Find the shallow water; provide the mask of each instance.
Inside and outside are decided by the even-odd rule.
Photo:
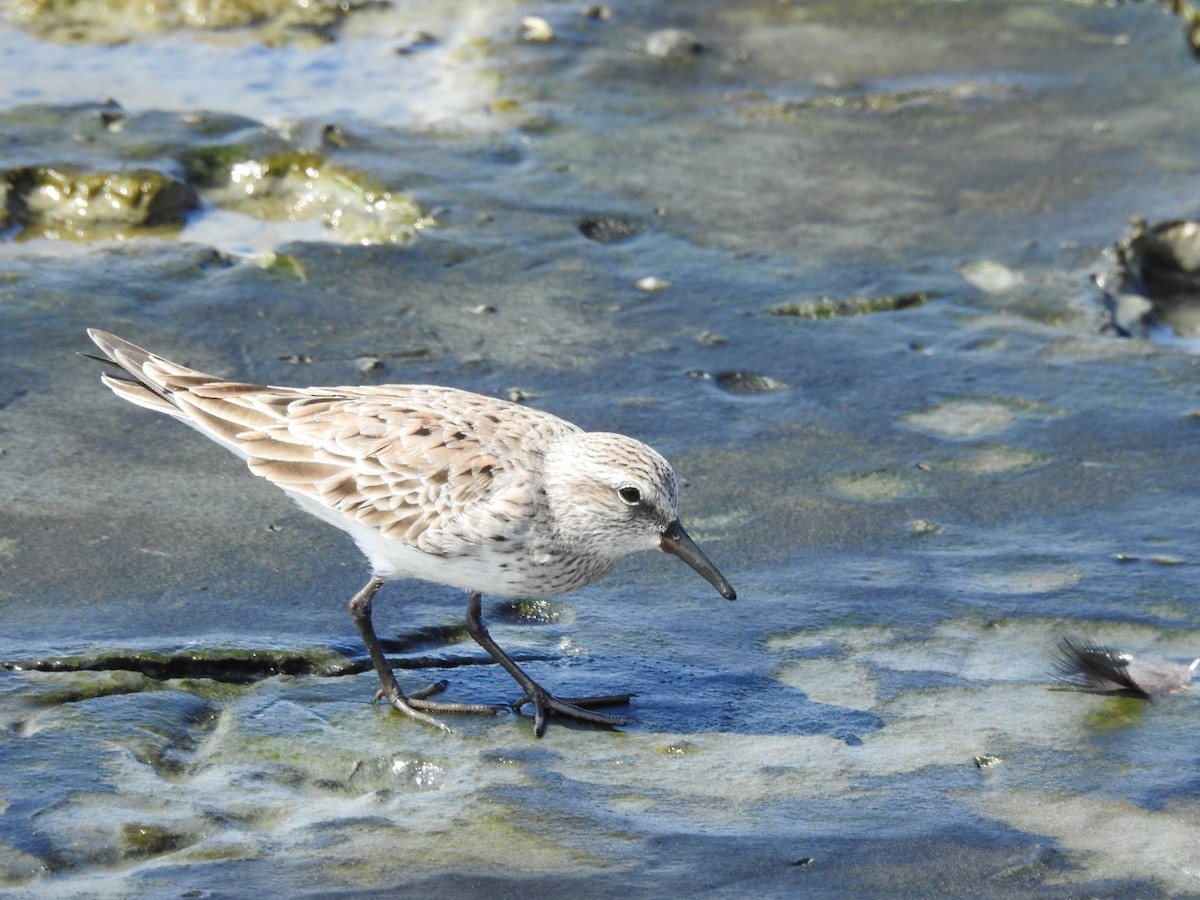
[[[266,122],[271,146],[308,150],[418,203],[438,221],[402,242],[358,245],[313,219],[260,221],[205,190],[181,230],[77,242],[14,238],[0,244],[0,720],[0,885],[13,895],[163,896],[301,892],[460,896],[794,893],[1200,895],[1200,816],[1194,693],[1143,702],[1051,690],[1055,641],[1066,633],[1186,663],[1200,653],[1200,619],[1195,598],[1197,362],[1188,345],[1115,338],[1089,278],[1134,214],[1155,220],[1195,214],[1198,78],[1177,23],[1154,4],[994,3],[745,4],[628,4],[597,20],[570,6],[432,4],[352,14],[327,45],[177,31],[112,46],[47,42],[5,25],[0,62],[5,167],[60,164],[182,167],[210,119],[175,115],[196,109]],[[592,428],[631,433],[664,451],[683,478],[683,521],[740,592],[730,605],[674,559],[639,557],[530,622],[484,598],[495,637],[564,695],[634,690],[633,724],[611,734],[554,723],[539,742],[527,718],[455,719],[448,739],[369,704],[375,688],[344,606],[367,575],[355,549],[197,435],[112,398],[85,359],[87,326],[106,328],[201,369],[269,383],[435,382],[509,395]],[[375,618],[406,687],[447,677],[453,699],[511,700],[514,685],[457,631],[464,599],[451,589],[400,583],[381,593]],[[650,54],[663,27],[687,28],[703,48],[663,59]],[[826,308],[888,310],[818,319],[770,312],[822,301]],[[525,14],[546,16],[554,41],[522,41]],[[122,129],[99,128],[100,106],[109,96],[122,103]]]

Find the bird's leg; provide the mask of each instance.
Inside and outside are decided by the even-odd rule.
[[[613,727],[627,724],[627,718],[593,712],[586,707],[628,704],[632,695],[628,694],[578,698],[556,698],[527,675],[506,652],[497,645],[482,622],[480,592],[472,591],[469,596],[466,624],[469,633],[517,682],[525,691],[524,696],[511,705],[517,711],[526,704],[533,703],[535,712],[535,737],[543,737],[549,716],[555,715],[594,725]]]
[[[376,701],[382,696],[395,709],[417,720],[449,733],[448,726],[419,710],[427,710],[456,713],[495,714],[499,708],[490,705],[435,702],[425,699],[443,690],[448,682],[443,680],[406,696],[401,690],[387,661],[374,629],[371,616],[373,598],[385,581],[377,576],[373,576],[366,585],[350,599],[349,608],[381,683],[381,689],[376,695]]]

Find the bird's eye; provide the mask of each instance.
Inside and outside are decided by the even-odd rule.
[[[631,506],[635,506],[639,504],[642,498],[641,493],[638,488],[631,486],[626,486],[618,489],[618,494],[623,502]]]

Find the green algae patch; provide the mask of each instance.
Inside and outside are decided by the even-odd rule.
[[[930,292],[912,292],[900,294],[862,297],[840,298],[823,297],[815,300],[776,305],[768,308],[769,314],[777,316],[787,316],[809,319],[829,319],[850,316],[858,316],[881,312],[890,312],[922,306],[935,296]]]
[[[107,672],[85,672],[41,673],[32,681],[33,689],[27,698],[33,703],[42,706],[55,706],[106,697],[161,689],[161,683],[140,673],[129,671],[111,671]]]
[[[14,886],[21,885],[48,874],[50,868],[46,862],[35,855],[19,849],[0,839],[0,886]],[[5,805],[0,797],[0,812],[5,811]]]
[[[208,188],[210,199],[219,207],[268,220],[319,220],[343,242],[367,244],[407,242],[421,229],[436,224],[411,197],[388,190],[362,172],[341,166],[311,152],[290,150],[261,157],[240,155],[235,147],[219,147],[188,154],[186,161],[192,176]]]
[[[261,264],[265,271],[275,276],[289,280],[301,282],[307,282],[307,273],[303,263],[296,256],[272,252],[266,255]]]
[[[887,114],[919,109],[956,110],[981,101],[999,102],[1012,98],[1013,92],[1005,87],[978,82],[963,82],[946,89],[937,88],[889,92],[834,92],[819,94],[797,100],[751,104],[742,111],[747,119],[771,122],[794,122],[804,113],[815,111],[832,111],[854,113]]]
[[[187,213],[198,206],[199,197],[191,186],[155,170],[143,168],[118,171],[89,171],[70,166],[36,165],[8,170],[3,175],[6,213],[12,224],[21,227],[23,237],[87,239],[124,237],[136,230],[160,229],[174,232],[182,227]]]
[[[924,433],[952,440],[975,440],[1002,432],[1011,427],[1018,419],[1027,418],[1048,419],[1061,414],[1059,410],[1034,401],[1018,398],[965,397],[952,399],[940,404],[906,414],[900,418],[906,425]],[[1022,459],[1013,454],[997,451],[991,454],[993,467],[1013,463],[1018,468],[1038,462],[1038,457]]]
[[[299,148],[291,138],[251,119],[210,113],[128,112],[115,103],[62,106],[32,105],[0,113],[0,128],[7,138],[0,148],[0,227],[18,237],[80,240],[129,239],[144,236],[183,238],[204,233],[205,223],[223,212],[267,222],[320,223],[292,230],[302,239],[361,244],[395,244],[410,241],[420,230],[437,224],[412,197],[378,181],[367,172],[329,157],[345,152],[344,141],[326,137],[321,152]],[[303,268],[290,259],[273,266],[274,273],[303,281]],[[226,234],[228,227],[217,227],[216,234]]]
[[[20,0],[13,6],[12,21],[39,38],[64,42],[116,45],[180,30],[187,30],[209,34],[230,33],[276,46],[299,43],[316,44],[327,43],[347,16],[358,9],[371,7],[371,2],[348,2],[342,0],[192,0],[186,3],[146,3],[141,0]]]
[[[1144,719],[1148,706],[1145,700],[1139,698],[1120,696],[1116,697],[1108,697],[1090,709],[1084,717],[1084,724],[1095,734],[1108,734],[1136,726]]]
[[[983,444],[973,448],[961,458],[949,461],[946,465],[953,470],[976,475],[995,475],[1018,474],[1049,464],[1055,459],[1052,455],[999,444]]]
[[[556,623],[561,621],[574,622],[574,616],[570,606],[557,600],[546,598],[517,598],[502,600],[494,609],[495,617],[511,624],[535,625]]]
[[[187,836],[160,825],[141,823],[126,823],[121,827],[120,854],[123,859],[140,859],[170,853],[189,843],[191,839]]]
[[[922,495],[925,489],[912,473],[891,469],[880,469],[873,471],[835,475],[829,479],[829,485],[839,495],[856,501],[870,503],[882,503],[904,498]]]

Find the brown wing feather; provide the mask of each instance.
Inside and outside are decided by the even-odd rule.
[[[181,366],[105,332],[88,332],[108,358],[136,380],[104,376],[105,384],[134,403],[178,417],[246,457],[250,470],[292,492],[308,496],[395,539],[438,555],[451,555],[480,540],[520,540],[509,523],[526,515],[542,500],[531,486],[531,470],[516,468],[510,460],[525,459],[537,466],[544,439],[580,430],[575,426],[547,414],[492,398],[435,386],[393,386],[294,389],[229,382]]]
[[[280,466],[290,489],[307,494],[390,537],[439,555],[452,555],[470,543],[504,534],[508,522],[526,513],[538,499],[530,485],[529,472],[517,470],[508,462],[513,448],[533,438],[536,431],[548,427],[574,430],[574,426],[539,414],[526,417],[514,428],[502,427],[503,419],[488,414],[498,401],[456,393],[455,415],[446,412],[446,389],[396,388],[330,390],[344,393],[318,403],[292,404],[274,425],[238,435],[238,445],[250,458],[250,467],[256,472],[280,481]],[[313,465],[310,476],[302,464]]]

